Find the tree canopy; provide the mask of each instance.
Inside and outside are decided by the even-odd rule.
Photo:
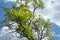
[[[44,17],[40,15],[38,15],[38,17],[35,16],[35,13],[34,13],[37,8],[44,9],[44,4],[42,0],[18,0],[18,2],[14,4],[14,3],[12,7],[14,9],[8,8],[8,7],[2,7],[5,11],[6,12],[6,15],[5,15],[7,19],[9,19],[11,21],[15,22],[19,24],[18,27],[15,28],[16,32],[23,36],[23,37],[26,37],[28,40],[41,40],[44,39],[46,36],[48,40],[52,40],[53,39],[50,33],[51,23],[50,22],[44,19]],[[31,5],[33,5],[34,6],[34,9],[33,12],[29,10],[29,5],[28,5],[31,2],[32,2]],[[33,33],[33,29],[35,33],[37,32],[37,36],[35,37],[34,33]],[[9,28],[11,27],[8,24]],[[17,4],[19,4],[17,8]],[[22,2],[25,2],[25,3],[22,3]],[[21,1],[19,2],[19,1]],[[45,33],[44,33],[45,32]],[[38,36],[38,37],[37,37]]]

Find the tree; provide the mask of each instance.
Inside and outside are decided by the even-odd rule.
[[[19,33],[20,35],[22,35],[23,37],[26,37],[28,40],[41,40],[44,39],[46,36],[48,40],[52,40],[53,39],[50,33],[51,23],[49,21],[47,21],[43,18],[43,16],[40,15],[38,15],[38,17],[36,18],[36,16],[35,16],[35,11],[37,8],[41,8],[42,9],[44,8],[44,4],[42,0],[18,0],[18,2],[16,4],[13,4],[13,9],[10,8],[7,8],[7,7],[2,7],[5,10],[6,13],[6,15],[5,15],[8,20],[18,23],[19,24],[18,27],[15,28],[16,31],[15,32]],[[33,12],[29,10],[30,5],[29,4],[31,2],[32,2],[31,5],[33,5],[34,6],[34,9]],[[35,37],[34,33],[33,33],[33,30],[34,30],[34,32],[37,32],[37,36]],[[12,28],[10,24],[6,25],[9,26],[9,28]],[[24,4],[23,2],[25,2]],[[45,33],[44,33],[45,30]],[[20,2],[19,1],[20,1]],[[38,37],[37,37],[38,36]]]

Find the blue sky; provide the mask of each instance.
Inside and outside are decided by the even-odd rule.
[[[36,13],[41,14],[47,19],[51,19],[50,20],[53,24],[52,23],[51,33],[55,35],[54,40],[60,40],[60,0],[43,0],[45,4],[45,9],[41,10],[42,9],[38,9],[37,8]],[[16,0],[0,0],[0,6],[7,6],[11,8],[12,4],[12,2],[16,2]],[[5,17],[4,16],[5,13],[4,12],[0,7],[0,31],[1,29],[4,25],[1,23],[2,19],[3,21]],[[31,11],[33,8],[34,7],[31,7]],[[6,36],[6,35],[5,34],[5,36]],[[1,38],[1,37],[0,36],[0,38]]]

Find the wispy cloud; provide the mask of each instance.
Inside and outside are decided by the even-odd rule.
[[[24,37],[21,37],[21,39],[19,33],[15,32],[14,27],[16,27],[18,24],[11,22],[9,22],[10,24],[13,23],[12,27],[14,28],[12,30],[10,29],[6,26],[4,26],[1,30],[0,36],[0,40],[26,40],[28,38]]]
[[[36,10],[36,13],[41,14],[47,18],[47,19],[51,19],[53,23],[56,23],[59,27],[60,25],[60,0],[44,0],[45,5],[45,9],[41,10]]]
[[[4,2],[16,2],[18,0],[4,0]]]
[[[60,34],[57,34],[57,33],[53,31],[53,32],[50,33],[55,37],[59,37],[60,39]]]

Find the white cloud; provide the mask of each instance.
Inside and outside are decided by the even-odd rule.
[[[41,14],[44,16],[45,16],[46,19],[49,19],[53,21],[51,22],[58,24],[56,25],[60,26],[60,0],[44,0],[45,5],[45,9],[41,10],[37,9],[36,12],[36,13]]]
[[[7,33],[12,31],[10,30],[9,29],[9,28],[5,26],[5,27],[2,28],[1,33]]]
[[[16,2],[18,0],[4,0],[4,2]]]
[[[0,36],[0,40],[27,40],[27,38],[25,37],[22,38],[21,36],[21,39],[19,33],[15,32],[14,28],[12,29],[10,29],[6,26],[4,26],[1,30]],[[14,26],[11,27],[14,27],[18,25],[19,24],[12,22],[8,22]],[[19,38],[18,39],[18,37],[19,37]]]

